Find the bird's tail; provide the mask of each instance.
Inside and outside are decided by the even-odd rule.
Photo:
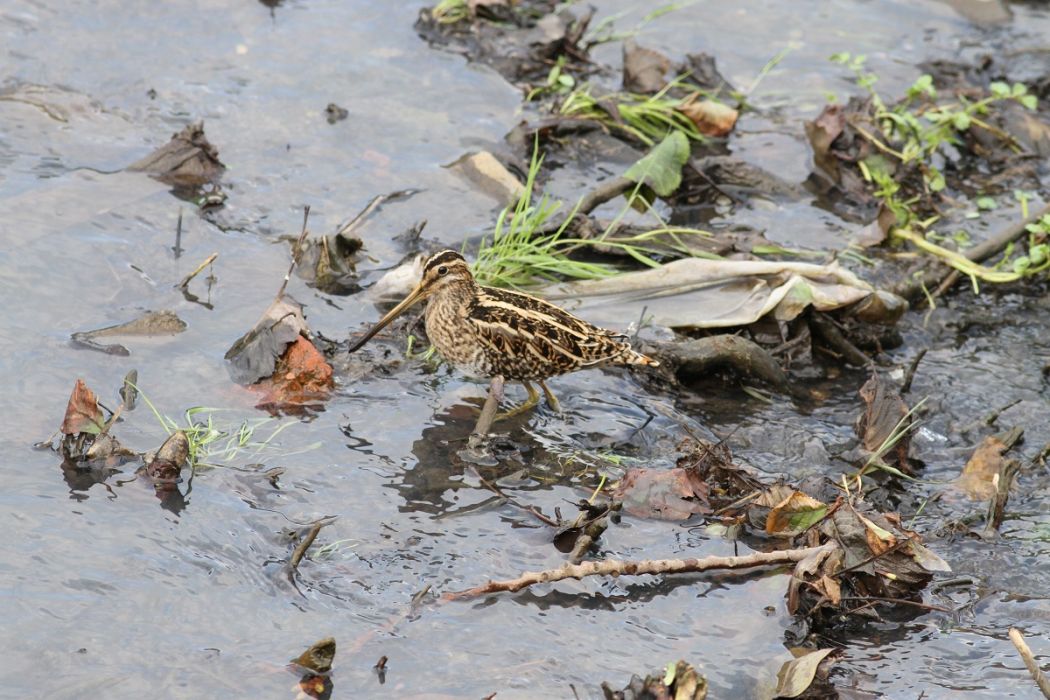
[[[625,345],[623,352],[617,359],[620,364],[632,366],[660,367],[660,362],[636,351]]]

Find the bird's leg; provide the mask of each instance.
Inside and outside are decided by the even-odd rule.
[[[557,413],[561,413],[561,409],[559,401],[547,386],[543,380],[539,380],[539,383],[544,393],[547,402],[551,409]]]
[[[521,414],[534,408],[539,402],[539,394],[529,381],[523,381],[521,382],[526,389],[528,393],[527,399],[521,404],[505,412],[498,413],[495,417],[494,421],[504,420]]]
[[[478,421],[471,438],[473,440],[475,436],[482,437],[488,433],[494,421],[499,419],[497,412],[499,404],[503,397],[504,389],[504,379],[500,374],[492,378],[492,379],[487,397],[480,414]]]

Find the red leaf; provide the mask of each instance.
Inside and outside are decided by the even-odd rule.
[[[105,423],[101,410],[98,405],[97,397],[82,380],[78,378],[68,402],[61,428],[61,432],[66,435],[76,435],[84,433],[96,434],[100,433]]]

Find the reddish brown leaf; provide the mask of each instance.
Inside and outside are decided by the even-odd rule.
[[[273,376],[252,386],[264,392],[264,397],[260,405],[280,407],[289,406],[300,406],[326,400],[333,385],[333,370],[319,350],[306,338],[300,336],[289,345],[278,361]]]
[[[805,130],[813,150],[815,164],[837,181],[839,174],[839,161],[831,152],[832,143],[842,134],[846,124],[846,119],[841,105],[834,104],[825,107],[823,111],[815,120],[805,123]]]
[[[98,405],[97,397],[82,380],[78,378],[70,397],[62,424],[61,432],[66,435],[76,435],[84,433],[97,435],[103,428],[105,423],[101,410]]]
[[[623,502],[623,510],[638,517],[672,520],[684,520],[695,514],[704,514],[712,512],[708,501],[709,487],[695,471],[690,469],[680,469],[662,470],[639,468],[628,470],[616,488],[614,498]]]

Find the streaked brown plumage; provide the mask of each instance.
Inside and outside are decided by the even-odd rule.
[[[658,366],[657,362],[633,350],[623,337],[611,331],[597,327],[546,301],[521,293],[481,286],[475,280],[464,258],[454,251],[444,250],[430,257],[424,265],[422,280],[412,292],[349,350],[354,352],[396,317],[420,300],[429,299],[425,319],[427,335],[436,348],[450,363],[477,375],[488,377],[502,376],[506,381],[522,381],[529,393],[529,399],[520,410],[534,406],[539,396],[529,381],[539,381],[551,405],[557,409],[557,402],[544,383],[547,378],[584,368],[602,365],[629,365]]]

